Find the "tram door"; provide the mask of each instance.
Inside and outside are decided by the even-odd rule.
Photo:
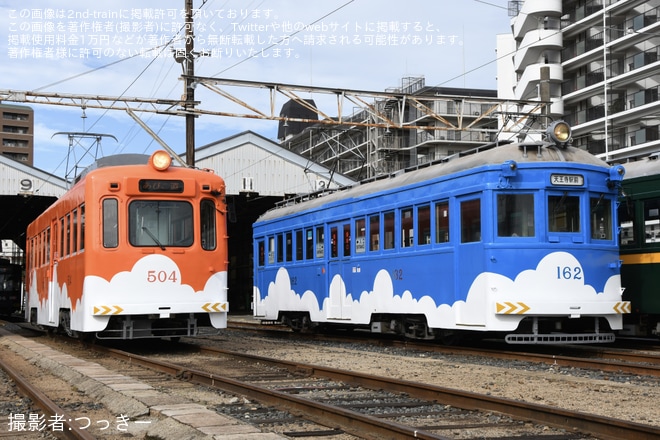
[[[459,228],[460,234],[458,238],[459,243],[456,249],[456,287],[454,300],[466,301],[471,286],[476,277],[485,270],[484,261],[484,248],[482,238],[482,214],[481,199],[470,196],[459,200]],[[481,326],[485,324],[486,304],[471,304],[458,310],[456,317],[457,324],[468,326]],[[479,311],[480,306],[484,308]]]
[[[329,255],[329,277],[330,285],[328,291],[329,296],[328,301],[327,319],[351,319],[351,301],[347,299],[347,295],[352,293],[351,238],[351,226],[349,220],[330,224],[329,235],[330,244]]]
[[[48,271],[47,275],[48,283],[48,322],[52,324],[58,322],[59,316],[59,307],[56,300],[57,297],[56,292],[57,282],[56,277],[59,255],[57,250],[58,240],[58,222],[56,218],[51,221],[51,227],[47,229],[46,244],[46,257],[48,260]]]

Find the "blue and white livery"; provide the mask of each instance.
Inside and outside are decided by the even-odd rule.
[[[284,322],[296,329],[332,326],[367,329],[379,333],[394,333],[413,338],[446,338],[465,332],[499,333],[510,343],[589,343],[614,341],[614,331],[622,328],[622,313],[628,312],[631,304],[622,301],[616,213],[617,197],[624,170],[621,166],[611,167],[585,151],[558,143],[492,145],[433,164],[334,192],[308,196],[301,204],[292,199],[263,215],[254,225],[254,316],[259,320]]]

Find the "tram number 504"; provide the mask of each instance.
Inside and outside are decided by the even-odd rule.
[[[162,283],[169,282],[176,283],[178,280],[176,271],[169,272],[162,270],[159,271],[155,270],[149,270],[147,273],[147,282],[151,283],[155,283],[157,282]]]
[[[568,266],[557,266],[557,279],[561,279],[568,280],[572,279],[577,280],[582,280],[582,268],[579,266],[572,267]]]

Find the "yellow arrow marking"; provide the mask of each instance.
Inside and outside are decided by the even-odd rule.
[[[621,302],[617,302],[614,306],[613,308],[616,313],[621,314],[631,313],[631,303],[628,301],[623,301]]]
[[[521,302],[517,304],[521,307],[523,308],[517,313],[519,314],[523,314],[530,310],[530,307],[525,304]]]
[[[210,313],[213,312],[217,312],[226,311],[227,307],[227,303],[207,303],[202,306],[203,310]]]
[[[123,308],[117,305],[110,307],[103,305],[101,306],[94,306],[93,309],[93,313],[96,315],[106,315],[110,314],[115,315],[122,313],[124,310]]]
[[[502,303],[496,303],[496,312],[506,314],[523,314],[530,310],[530,307],[524,303],[520,302],[516,303],[508,302]]]

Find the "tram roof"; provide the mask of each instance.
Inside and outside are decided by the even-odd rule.
[[[259,221],[268,220],[318,207],[333,201],[362,196],[409,185],[444,176],[491,165],[499,165],[511,160],[519,164],[546,163],[553,162],[582,164],[605,168],[609,168],[608,164],[585,150],[573,147],[558,148],[547,143],[509,143],[504,145],[495,143],[485,145],[475,149],[453,155],[439,161],[433,162],[364,181],[352,186],[348,186],[335,191],[317,192],[283,201],[279,206],[268,211],[260,217]]]
[[[640,177],[656,175],[660,173],[660,152],[657,152],[640,159],[622,164],[626,171],[624,180]]]

